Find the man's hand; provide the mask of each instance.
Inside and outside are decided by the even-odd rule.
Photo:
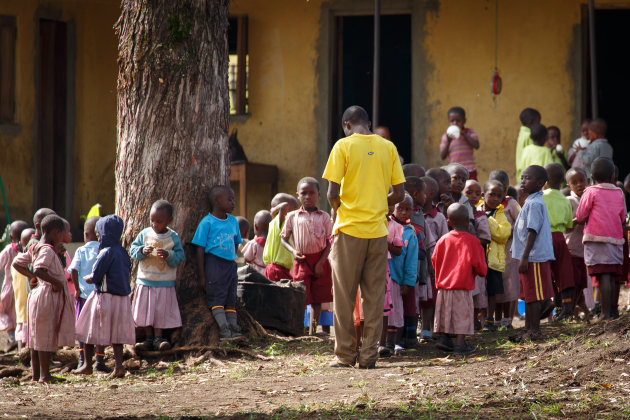
[[[294,249],[293,251],[293,255],[295,259],[299,261],[303,261],[306,257],[302,254],[298,252],[298,251]]]
[[[30,284],[31,289],[36,288],[38,285],[38,281],[36,277],[32,277],[29,282]]]
[[[408,292],[408,286],[406,285],[402,285],[401,288],[401,294],[402,296],[406,296]]]
[[[146,246],[142,248],[142,253],[147,256],[151,254],[153,252],[154,248],[150,246]]]
[[[75,301],[79,301],[81,299],[80,297],[81,293],[80,290],[75,290],[75,294],[74,295]]]

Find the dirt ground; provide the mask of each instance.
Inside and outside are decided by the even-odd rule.
[[[241,349],[250,354],[237,354],[240,348],[232,347],[170,356],[170,360],[127,359],[130,370],[123,380],[107,380],[104,376],[80,377],[66,372],[73,361],[71,353],[62,351],[56,375],[65,379],[63,383],[48,386],[30,383],[29,369],[22,367],[14,353],[0,355],[0,412],[7,418],[240,418],[374,418],[385,417],[408,418],[488,418],[505,417],[550,418],[563,417],[586,418],[618,418],[630,416],[630,314],[624,314],[620,319],[607,323],[580,323],[544,324],[545,342],[517,345],[507,341],[508,331],[476,334],[470,341],[478,350],[466,357],[443,353],[427,343],[403,356],[380,360],[374,370],[328,368],[327,364],[332,360],[332,341],[324,338],[303,338],[290,341],[269,340],[250,342]]]

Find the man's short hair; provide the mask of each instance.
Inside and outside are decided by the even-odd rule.
[[[360,125],[369,123],[369,117],[365,109],[358,105],[354,105],[347,108],[344,112],[342,118],[343,123],[349,122],[353,125]]]

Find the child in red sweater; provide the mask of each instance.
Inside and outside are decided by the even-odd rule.
[[[468,209],[463,205],[456,203],[450,206],[447,212],[448,222],[454,229],[444,236],[437,242],[432,258],[434,268],[437,291],[434,332],[443,334],[437,343],[437,347],[443,350],[464,354],[472,352],[474,348],[465,343],[465,336],[474,334],[473,320],[474,310],[471,291],[475,288],[475,275],[485,277],[487,273],[487,268],[484,252],[478,239],[468,232],[469,218]],[[456,341],[454,346],[447,334],[456,334]]]

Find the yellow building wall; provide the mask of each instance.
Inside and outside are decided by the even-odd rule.
[[[453,106],[462,106],[467,112],[467,125],[477,131],[481,148],[474,153],[480,180],[485,181],[489,172],[495,169],[504,169],[510,174],[511,182],[515,184],[515,143],[520,126],[518,115],[527,106],[541,111],[543,125],[558,125],[562,134],[562,143],[565,148],[569,146],[580,124],[580,115],[576,115],[574,85],[572,72],[580,74],[581,68],[569,68],[571,45],[582,40],[575,40],[575,26],[581,23],[581,2],[573,0],[499,1],[498,69],[503,80],[503,90],[494,100],[490,92],[490,81],[494,70],[495,42],[495,2],[486,0],[449,0],[439,2],[439,9],[428,14],[425,27],[424,47],[432,70],[426,79],[427,103],[431,112],[426,121],[428,125],[425,150],[429,167],[443,164],[439,156],[440,139],[447,126],[447,110]]]
[[[36,16],[69,22],[73,22],[76,28],[75,97],[74,166],[74,210],[72,215],[67,215],[73,227],[79,227],[81,214],[86,214],[92,204],[100,202],[108,213],[114,211],[114,164],[116,137],[116,117],[117,39],[112,28],[120,13],[119,2],[114,0],[86,1],[76,0],[72,1],[5,0],[0,3],[0,14],[16,16],[17,26],[16,65],[16,105],[15,122],[22,127],[18,135],[0,133],[0,173],[3,179],[12,219],[32,220],[34,186],[33,173],[34,155],[33,157],[36,101],[35,73]],[[5,219],[4,211],[0,209],[0,219]]]
[[[290,2],[290,7],[283,1],[272,2],[267,0],[235,0],[230,3],[230,15],[246,14],[248,18],[249,84],[249,117],[232,117],[230,131],[237,128],[239,141],[243,146],[249,161],[277,165],[279,170],[279,191],[293,194],[296,190],[297,181],[303,176],[312,176],[319,179],[321,175],[317,171],[317,137],[314,111],[317,99],[316,46],[319,35],[319,22],[321,11],[321,0]],[[248,184],[248,219],[252,222],[256,211],[270,206],[270,189],[268,185]]]

